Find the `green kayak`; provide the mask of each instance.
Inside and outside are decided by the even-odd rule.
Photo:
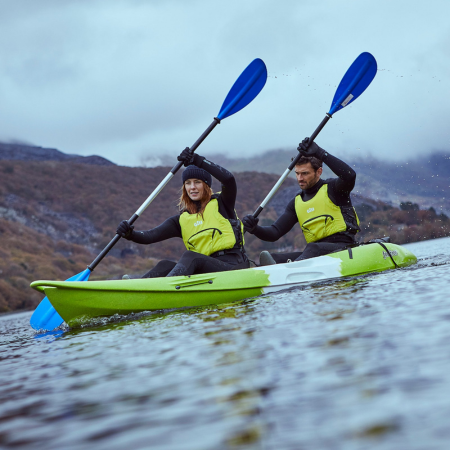
[[[82,282],[60,281],[35,281],[30,285],[35,289],[45,293],[52,305],[69,326],[75,326],[87,322],[92,318],[117,314],[123,315],[145,311],[180,308],[216,304],[227,303],[278,291],[298,285],[325,280],[357,275],[408,266],[417,262],[416,256],[403,247],[389,243],[383,244],[373,243],[326,255],[301,261],[233,271],[185,276],[160,278]]]

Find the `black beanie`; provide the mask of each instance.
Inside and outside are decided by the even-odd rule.
[[[186,180],[193,178],[198,179],[204,181],[210,188],[212,183],[212,178],[210,174],[205,170],[198,167],[194,165],[189,165],[191,166],[186,167],[182,174],[182,178],[183,184],[184,184]]]

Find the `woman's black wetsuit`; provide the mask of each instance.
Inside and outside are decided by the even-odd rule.
[[[243,248],[227,250],[214,256],[208,256],[192,251],[185,251],[179,261],[162,260],[152,269],[142,277],[147,278],[199,274],[241,269],[249,267],[249,262]],[[222,190],[217,198],[220,214],[227,219],[238,219],[234,210],[237,191],[236,181],[232,173],[200,156],[195,153],[193,164],[206,171],[222,183]],[[160,225],[148,231],[133,231],[128,239],[141,244],[151,244],[175,237],[182,238],[180,222],[180,214],[169,218]]]

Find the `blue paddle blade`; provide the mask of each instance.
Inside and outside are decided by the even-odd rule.
[[[42,330],[49,331],[53,330],[61,325],[64,321],[54,308],[46,296],[40,303],[34,312],[30,319],[30,324],[34,330]],[[67,281],[87,281],[91,273],[90,269],[86,269],[86,270],[66,280]]]
[[[223,104],[217,117],[221,120],[234,114],[242,109],[246,106],[258,95],[265,85],[267,78],[267,70],[264,62],[260,59],[255,59],[249,64],[236,81],[229,92]]]
[[[377,64],[375,59],[369,52],[364,52],[357,57],[342,79],[333,99],[330,110],[328,114],[331,115],[347,106],[359,97],[371,83],[377,72]]]

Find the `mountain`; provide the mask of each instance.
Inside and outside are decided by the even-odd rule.
[[[66,154],[56,149],[46,148],[24,144],[8,143],[0,143],[0,160],[7,160],[11,161],[15,160],[36,161],[62,161],[75,163],[79,163],[108,166],[115,164],[105,158],[95,155],[86,157],[73,154]]]
[[[39,147],[23,148],[23,160],[16,159],[0,160],[0,312],[35,307],[43,296],[29,288],[29,282],[39,279],[65,279],[85,269],[112,238],[119,222],[130,217],[168,173],[169,167],[144,168],[140,167],[123,167],[112,164],[104,165],[85,163],[86,158],[77,159],[70,155],[44,151],[36,153],[48,160],[36,160],[31,157]],[[396,244],[450,235],[450,219],[429,205],[417,205],[414,189],[405,192],[405,200],[398,206],[361,193],[362,188],[357,185],[359,191],[352,198],[361,221],[360,241],[365,241],[373,237],[389,235]],[[95,270],[90,279],[120,278],[124,273],[140,275],[151,268],[158,259],[178,259],[184,249],[181,239],[171,239],[151,246],[138,245],[122,239]],[[235,172],[238,188],[236,211],[240,217],[253,212],[278,180],[279,175],[254,171]],[[181,173],[177,173],[173,180],[168,184],[135,224],[137,230],[153,228],[177,212],[177,201],[180,195]],[[305,241],[299,227],[295,226],[288,234],[275,243],[265,243],[246,233],[246,249],[252,259],[257,259],[261,250],[286,251],[304,248]],[[260,216],[260,224],[269,225],[278,217],[299,189],[294,179],[289,177]],[[446,169],[443,165],[436,173],[441,178]],[[220,190],[218,183],[213,181],[213,190]],[[434,188],[432,184],[424,187],[432,192]]]
[[[374,158],[350,157],[343,158],[343,160],[353,167],[358,175],[354,193],[386,202],[394,206],[398,206],[403,202],[411,201],[418,204],[422,209],[431,207],[450,216],[450,198],[447,194],[450,187],[450,152],[443,151],[400,162],[388,161]],[[232,158],[222,155],[209,156],[212,160],[234,172],[252,170],[260,172],[283,174],[297,150],[288,150],[278,149],[247,158]],[[333,173],[324,165],[324,178],[333,177]]]

